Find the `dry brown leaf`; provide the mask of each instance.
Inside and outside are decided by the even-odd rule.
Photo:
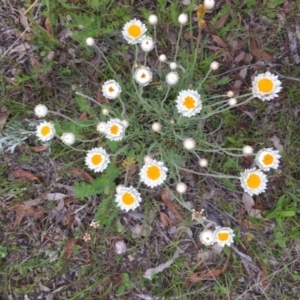
[[[182,221],[184,220],[182,216],[178,213],[175,203],[174,203],[171,201],[169,192],[167,188],[164,188],[163,192],[162,190],[162,194],[161,197],[164,203],[168,208],[174,215],[177,219],[177,220]]]
[[[50,37],[53,37],[51,22],[50,18],[47,17],[45,20],[45,27],[47,32]]]
[[[267,61],[272,60],[273,58],[273,57],[262,49],[258,48],[256,40],[252,39],[251,41],[250,48],[252,55],[254,55],[258,60]]]
[[[69,240],[66,245],[64,249],[64,256],[65,260],[69,260],[72,254],[73,250],[73,249],[77,241],[78,240],[74,238],[70,240]]]
[[[205,270],[194,273],[189,277],[185,284],[185,287],[188,287],[195,283],[197,283],[201,281],[210,279],[212,277],[217,277],[221,275],[222,273],[222,271],[218,269],[214,269],[212,270]]]
[[[12,208],[16,211],[17,215],[13,226],[15,228],[20,225],[21,222],[24,216],[32,216],[36,218],[39,218],[43,216],[44,214],[44,212],[40,209],[25,205],[21,204],[19,204]]]
[[[83,111],[85,112],[82,112],[79,118],[79,120],[86,120],[87,118],[87,112]]]
[[[40,152],[44,151],[48,149],[48,146],[43,145],[39,146],[36,146],[28,147],[35,152]]]
[[[14,171],[13,171],[12,175],[16,178],[25,178],[29,180],[34,181],[36,180],[41,183],[40,179],[30,172],[26,171],[22,169],[18,169]]]
[[[242,52],[234,58],[234,61],[237,63],[241,61],[245,58],[246,54],[245,52]]]
[[[6,107],[4,107],[4,106],[0,108],[0,131],[4,128],[6,121],[9,115],[9,112]]]
[[[159,214],[160,212],[160,220],[164,225],[169,227],[174,226],[174,224],[172,220],[164,213],[160,211]]]
[[[222,47],[226,47],[226,43],[219,37],[215,35],[212,35],[212,38],[215,43]]]
[[[127,174],[127,182],[130,182],[133,177],[136,173],[139,168],[138,164],[135,164],[131,166],[130,165],[129,170]]]
[[[86,172],[78,168],[74,167],[70,168],[70,170],[72,173],[74,175],[79,178],[85,179],[83,180],[89,183],[93,183],[94,180],[91,175],[90,175]]]
[[[216,30],[220,29],[226,22],[229,16],[229,13],[227,13],[222,16],[220,18],[217,22],[215,27],[213,28]]]

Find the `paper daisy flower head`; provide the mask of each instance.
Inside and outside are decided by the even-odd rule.
[[[279,155],[279,151],[275,150],[274,150],[271,148],[265,148],[267,149],[263,149],[258,152],[255,158],[255,161],[259,168],[264,171],[269,171],[271,168],[276,169],[278,168],[279,164],[279,160],[281,156]]]
[[[110,162],[110,160],[109,156],[103,148],[99,147],[100,148],[94,148],[88,151],[87,150],[87,154],[85,158],[85,163],[89,169],[93,170],[95,172],[101,172],[105,170]]]
[[[65,132],[67,133],[63,133],[61,137],[62,142],[67,145],[72,145],[74,144],[76,139],[75,140],[75,136],[74,134],[70,132]]]
[[[217,227],[215,231],[214,232],[214,241],[218,243],[219,246],[223,247],[226,245],[230,247],[233,242],[233,237],[235,236],[232,229],[228,227]]]
[[[141,66],[136,69],[134,73],[134,78],[137,83],[142,86],[145,86],[149,84],[152,80],[152,73],[149,67]]]
[[[36,128],[36,134],[39,139],[44,142],[47,141],[51,140],[54,137],[55,133],[55,129],[53,124],[49,122],[43,121],[45,122],[40,123]]]
[[[111,119],[106,123],[105,134],[107,139],[114,141],[118,141],[122,140],[125,135],[125,131],[126,129],[122,121],[118,119]]]
[[[149,52],[154,49],[154,43],[153,39],[149,36],[144,36],[142,39],[141,44],[140,42],[141,49],[145,52]]]
[[[121,87],[118,82],[117,82],[114,80],[109,80],[105,82],[104,83],[102,86],[102,92],[105,97],[109,99],[115,99],[120,95],[122,91]]]
[[[122,34],[124,38],[128,43],[129,44],[135,44],[140,43],[144,35],[147,30],[146,26],[141,21],[137,19],[133,19],[125,24],[122,31]]]
[[[157,186],[163,183],[167,177],[167,173],[168,169],[164,166],[164,163],[159,161],[153,160],[147,161],[140,171],[139,176],[140,174],[140,180],[147,186],[152,188]]]
[[[117,206],[118,206],[122,209],[126,210],[127,213],[129,210],[133,210],[137,208],[140,204],[141,200],[141,197],[139,193],[136,189],[131,186],[129,187],[122,187],[119,189],[118,190],[115,196],[115,201],[117,202]]]
[[[265,191],[266,187],[266,183],[268,182],[266,175],[260,170],[256,170],[255,168],[251,169],[247,169],[243,171],[245,172],[241,172],[241,178],[240,176],[241,184],[241,185],[245,192],[249,194],[250,196],[255,195],[257,195]]]
[[[215,239],[214,232],[210,230],[205,230],[201,232],[199,236],[201,243],[207,246],[212,245],[215,243]]]
[[[281,86],[281,82],[278,80],[278,76],[270,73],[268,70],[266,73],[260,74],[255,77],[252,83],[252,92],[253,96],[258,98],[262,100],[263,101],[268,101],[277,97],[282,88]]]
[[[176,107],[179,114],[181,114],[186,117],[191,117],[195,115],[200,112],[202,108],[202,104],[201,97],[196,90],[183,90],[181,91],[180,91],[178,96],[176,100]]]

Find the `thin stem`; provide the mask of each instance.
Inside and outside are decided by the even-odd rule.
[[[90,124],[80,124],[75,121],[72,119],[60,113],[48,110],[49,113],[56,115],[58,115],[66,119],[67,119],[73,123],[78,126],[85,127],[89,127],[92,125]]]
[[[174,62],[176,62],[177,57],[179,48],[179,44],[182,32],[183,26],[181,23],[180,28],[177,41],[176,46],[176,50],[174,58]]]
[[[156,42],[157,38],[156,26],[154,23],[153,27],[154,31],[154,47],[157,58],[160,56],[158,56],[157,45],[157,40]]]
[[[172,86],[168,85],[168,88],[164,98],[161,103],[161,108],[163,109],[164,102],[165,102],[169,94],[171,87]]]
[[[197,90],[201,89],[203,84],[206,80],[212,71],[213,70],[209,69],[206,75],[202,81],[200,83],[196,89]]]
[[[191,170],[180,167],[178,168],[183,171],[188,172],[199,175],[208,176],[219,178],[236,179],[240,179],[240,177],[236,176],[234,176],[222,174],[221,173],[217,175],[218,174],[202,173]]]

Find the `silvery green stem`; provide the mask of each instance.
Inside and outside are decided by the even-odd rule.
[[[199,175],[208,176],[219,178],[235,179],[239,179],[241,177],[227,175],[223,174],[214,174],[206,173],[202,173],[187,169],[180,167],[179,168],[179,169],[184,171]]]
[[[72,119],[60,113],[49,110],[48,109],[48,113],[55,114],[53,115],[58,115],[66,119],[67,119],[73,123],[78,126],[85,127],[90,127],[91,125],[92,124],[87,125],[89,124],[80,124],[76,122]]]
[[[177,41],[176,46],[176,50],[174,58],[174,62],[176,62],[177,57],[179,48],[179,44],[182,32],[183,26],[181,23],[180,28]]]

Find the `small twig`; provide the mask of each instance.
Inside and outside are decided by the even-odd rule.
[[[35,0],[33,4],[23,13],[24,15],[24,16],[31,10],[35,7],[39,0]]]

